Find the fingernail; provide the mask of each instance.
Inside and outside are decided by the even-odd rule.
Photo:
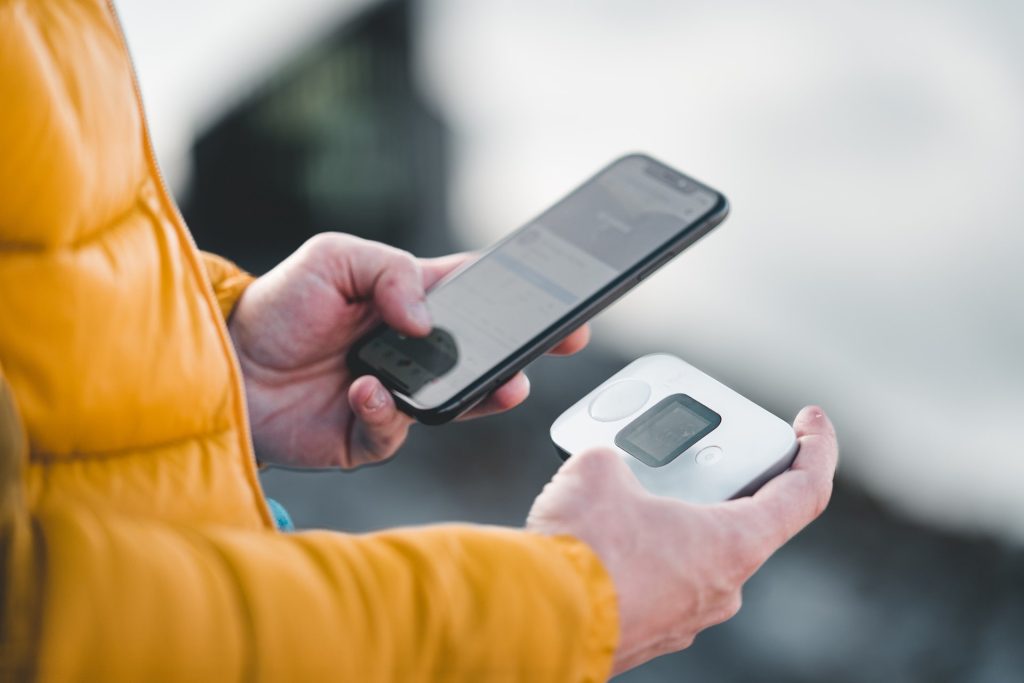
[[[422,301],[416,301],[407,305],[407,313],[411,321],[423,328],[431,328],[431,318],[426,304]]]
[[[377,410],[383,407],[386,403],[388,399],[387,395],[383,387],[378,386],[364,402],[364,406],[369,410]]]

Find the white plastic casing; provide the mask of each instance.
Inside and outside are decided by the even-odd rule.
[[[604,382],[559,416],[550,429],[551,439],[564,457],[595,447],[611,448],[621,456],[647,490],[655,494],[697,503],[714,503],[749,494],[789,467],[799,447],[792,426],[679,358],[668,354],[653,354],[637,359]],[[652,468],[615,445],[615,436],[625,427],[661,400],[673,394],[686,394],[719,414],[722,419],[716,428],[670,462]]]

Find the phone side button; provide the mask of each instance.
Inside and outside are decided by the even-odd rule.
[[[637,277],[637,283],[641,282],[657,271],[671,260],[677,255],[675,252],[669,252],[646,270]]]

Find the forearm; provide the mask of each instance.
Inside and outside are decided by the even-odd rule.
[[[508,530],[471,527],[438,527],[355,536],[321,532],[287,535],[219,529],[196,530],[77,511],[42,516],[38,523],[47,559],[39,663],[42,676],[144,681],[158,675],[177,679],[348,680],[598,680],[607,676],[616,639],[615,595],[596,557],[579,542]]]

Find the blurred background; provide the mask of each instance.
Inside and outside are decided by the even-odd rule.
[[[740,616],[701,635],[693,647],[622,676],[623,681],[1024,681],[1024,447],[1024,229],[1024,73],[1024,5],[1010,1],[865,0],[858,3],[563,0],[180,0],[174,3],[121,0],[118,5],[136,62],[161,163],[199,245],[263,273],[314,233],[332,228],[387,242],[426,256],[484,247],[533,216],[603,164],[627,151],[644,150],[724,191],[734,206],[728,222],[596,319],[594,344],[579,356],[531,365],[532,398],[508,415],[437,428],[417,427],[394,463],[353,473],[264,472],[266,492],[287,506],[299,526],[360,531],[449,520],[521,525],[532,500],[559,464],[546,433],[560,412],[637,354],[672,351],[789,420],[804,403],[822,403],[837,424],[844,453],[834,502],[823,518],[777,555],[749,584]]]

